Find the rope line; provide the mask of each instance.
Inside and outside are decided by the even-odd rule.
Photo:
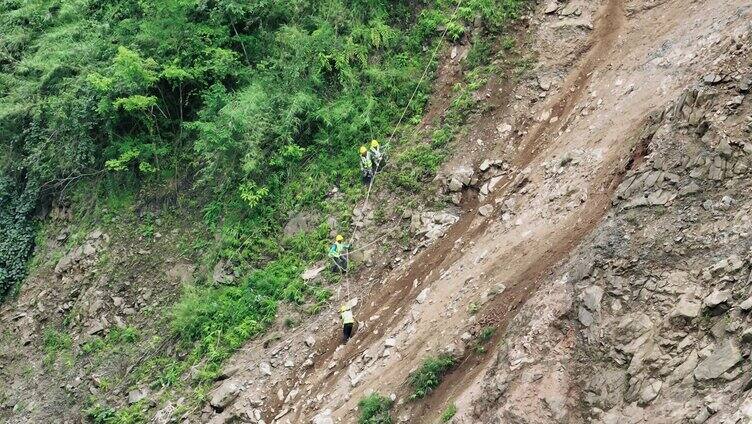
[[[373,185],[376,179],[378,172],[379,164],[385,159],[387,151],[420,87],[427,75],[431,65],[433,63],[440,48],[443,44],[451,22],[453,22],[456,17],[463,0],[459,0],[442,33],[436,46],[433,51],[431,56],[405,107],[388,140],[384,147],[384,152],[380,161],[374,168],[363,204],[360,209],[363,214],[368,207]],[[350,297],[349,288],[349,267],[344,270],[345,278],[345,282],[338,288],[337,297],[339,302],[342,285],[345,287],[345,295],[349,302]],[[357,226],[347,242],[351,246],[358,232]],[[350,250],[345,255],[349,266],[349,258]],[[335,262],[338,268],[342,269],[339,265]]]

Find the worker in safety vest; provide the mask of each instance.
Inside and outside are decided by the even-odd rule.
[[[350,248],[350,244],[344,242],[344,237],[341,235],[337,235],[334,242],[331,246],[329,250],[328,256],[332,259],[334,263],[333,268],[333,272],[339,272],[344,273],[347,271],[348,263],[348,252],[347,252]]]
[[[374,139],[371,141],[370,146],[369,153],[371,157],[373,164],[374,171],[379,171],[383,167],[383,163],[384,156],[380,150],[380,146],[378,141]]]
[[[340,314],[342,319],[343,325],[343,343],[347,343],[347,342],[352,336],[355,320],[351,308],[350,304],[343,304],[340,308]]]
[[[373,176],[374,171],[373,162],[369,151],[365,146],[361,146],[359,150],[360,156],[360,166],[362,178],[364,184],[369,184]]]

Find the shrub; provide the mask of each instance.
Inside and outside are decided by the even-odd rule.
[[[382,396],[377,393],[374,393],[361,399],[358,404],[360,411],[359,424],[391,424],[393,420],[389,412],[393,403],[389,398]]]
[[[481,331],[478,337],[478,340],[483,343],[489,342],[495,332],[495,328],[490,326],[485,326]]]
[[[420,368],[409,377],[409,382],[413,389],[413,393],[410,399],[419,399],[424,397],[439,385],[444,375],[455,364],[455,358],[447,354],[442,354],[436,357],[429,357],[424,360]]]
[[[474,344],[474,349],[476,353],[481,354],[485,353],[487,348],[483,345],[490,341],[494,334],[496,329],[490,326],[485,326],[478,335],[475,343]]]

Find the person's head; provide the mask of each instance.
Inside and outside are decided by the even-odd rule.
[[[371,148],[379,148],[379,142],[375,139],[371,141]]]
[[[359,150],[361,156],[365,156],[367,154],[367,150],[366,146],[361,146]]]
[[[344,311],[349,310],[349,308],[347,304],[342,304],[340,307],[340,312],[346,312]]]
[[[344,241],[344,237],[340,234],[338,234],[335,238],[336,242],[340,242]]]

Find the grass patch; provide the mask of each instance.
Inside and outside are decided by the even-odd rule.
[[[475,343],[473,347],[474,351],[478,354],[482,354],[486,352],[485,344],[489,342],[493,336],[495,332],[496,328],[489,326],[485,326],[478,335]]]
[[[426,358],[420,368],[411,375],[409,379],[409,383],[414,390],[410,397],[411,400],[419,399],[423,398],[436,388],[441,382],[443,377],[452,367],[455,363],[455,358],[447,354],[442,354],[438,356]]]
[[[442,413],[440,419],[442,423],[446,423],[450,421],[456,414],[457,413],[457,409],[456,405],[453,403],[447,406]]]
[[[486,342],[490,341],[494,334],[496,329],[494,327],[490,326],[485,326],[481,331],[478,337],[478,340],[483,343],[488,343]]]
[[[82,351],[86,354],[91,354],[102,351],[111,349],[117,346],[128,344],[132,344],[139,340],[140,336],[138,331],[135,327],[129,326],[121,328],[114,328],[104,337],[97,337],[93,338],[82,345]]]
[[[147,418],[145,414],[145,407],[139,402],[124,408],[116,409],[100,404],[96,404],[88,408],[84,411],[87,418],[96,424],[142,424],[147,422]]]
[[[376,393],[374,393],[361,399],[358,404],[360,411],[360,416],[358,420],[358,424],[393,424],[393,419],[390,414],[390,410],[393,402],[389,398]]]
[[[59,354],[69,352],[72,345],[72,339],[70,335],[53,329],[45,329],[43,336],[43,347],[45,354],[43,361],[45,365],[50,366],[55,363],[59,355]]]

